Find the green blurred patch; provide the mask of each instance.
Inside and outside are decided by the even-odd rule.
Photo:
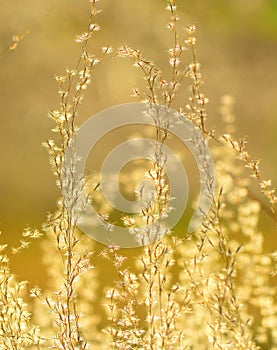
[[[268,4],[266,8],[267,25],[272,31],[277,32],[277,1],[275,0],[269,0]]]
[[[259,36],[263,39],[272,39],[276,42],[277,26],[277,2],[274,0],[267,0],[269,1],[264,1],[264,2],[257,12],[256,19],[256,29],[255,27],[253,28]]]

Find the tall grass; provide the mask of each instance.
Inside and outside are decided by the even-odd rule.
[[[56,77],[60,99],[59,109],[48,112],[53,121],[55,137],[45,143],[61,195],[56,212],[48,216],[41,233],[30,229],[25,230],[20,246],[10,252],[16,254],[29,245],[32,239],[41,238],[44,254],[43,258],[49,277],[49,290],[42,290],[38,287],[28,290],[26,282],[17,280],[9,267],[9,253],[7,245],[1,245],[0,276],[0,348],[8,349],[157,349],[277,349],[276,252],[264,253],[264,235],[257,226],[262,211],[276,222],[276,195],[270,181],[262,178],[258,161],[248,153],[245,140],[235,140],[231,133],[235,128],[232,97],[224,95],[220,111],[225,132],[222,136],[207,127],[206,97],[202,91],[203,78],[196,52],[196,27],[187,25],[185,41],[179,33],[177,7],[174,0],[168,1],[167,6],[169,17],[168,28],[172,35],[172,46],[168,51],[169,72],[164,73],[139,50],[125,45],[116,50],[105,46],[99,54],[88,52],[88,44],[101,28],[95,22],[99,12],[95,0],[90,0],[90,20],[87,31],[77,36],[76,41],[80,43],[80,56],[75,67],[66,71],[65,75]],[[209,213],[195,232],[190,235],[183,226],[180,235],[164,226],[163,219],[170,210],[170,190],[166,175],[166,161],[162,161],[163,148],[169,136],[164,124],[156,123],[153,147],[155,156],[147,172],[154,185],[151,204],[143,208],[137,217],[123,216],[122,223],[136,235],[137,222],[146,224],[141,248],[134,251],[132,258],[116,245],[99,248],[96,243],[77,229],[78,215],[76,205],[85,184],[74,176],[77,159],[73,159],[65,175],[64,166],[66,151],[78,131],[77,122],[79,107],[93,78],[94,71],[106,58],[127,59],[140,70],[146,82],[144,91],[134,88],[134,97],[147,102],[150,106],[161,105],[178,109],[180,122],[190,121],[205,139],[213,153],[216,171],[216,188],[208,187],[212,203]],[[101,278],[102,264],[110,264],[112,279],[109,286],[105,286]],[[146,226],[157,221],[161,223],[155,227],[160,238],[149,244],[152,233]],[[176,95],[186,93],[189,86],[189,93],[183,106],[176,105]],[[89,194],[89,199],[97,201],[98,183]],[[253,181],[259,185],[255,193],[251,186]],[[260,198],[259,191],[265,196],[265,200]]]

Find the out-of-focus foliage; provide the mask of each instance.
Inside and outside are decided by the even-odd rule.
[[[40,143],[48,137],[52,122],[47,118],[48,110],[57,104],[56,87],[54,75],[59,74],[65,67],[74,65],[78,56],[79,49],[74,40],[76,34],[84,30],[87,16],[87,1],[12,1],[4,0],[1,4],[0,20],[1,24],[0,36],[2,53],[12,44],[14,35],[29,31],[28,35],[19,43],[16,49],[3,56],[0,62],[1,134],[0,133],[2,169],[0,177],[1,209],[1,227],[8,241],[15,242],[26,225],[39,226],[45,219],[45,212],[54,210],[57,194],[51,172],[48,166],[46,154]],[[277,130],[276,116],[277,108],[276,65],[277,45],[276,4],[275,0],[235,1],[198,0],[194,1],[179,1],[180,25],[197,24],[199,44],[197,49],[207,81],[205,91],[211,102],[208,108],[210,124],[216,127],[218,123],[218,107],[221,96],[228,92],[236,97],[237,132],[239,136],[249,135],[249,148],[259,157],[263,158],[265,174],[274,173],[276,169],[275,137]],[[166,6],[163,0],[150,1],[103,0],[101,5],[103,9],[99,22],[103,30],[91,45],[96,48],[108,43],[116,47],[125,43],[144,50],[146,56],[154,59],[161,68],[165,67],[166,61],[163,54],[166,49],[169,36],[165,27],[166,15],[162,10]],[[127,62],[119,61],[107,62],[97,71],[87,100],[81,107],[78,124],[97,111],[115,104],[133,100],[130,96],[132,86],[142,84],[141,77]],[[39,247],[35,246],[33,253],[23,253],[24,264],[18,257],[17,270],[22,276],[39,281],[41,274],[39,262]],[[38,260],[38,269],[33,268],[33,259]]]

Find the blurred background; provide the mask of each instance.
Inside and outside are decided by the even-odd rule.
[[[88,22],[89,6],[87,0],[13,0],[2,0],[0,14],[0,49],[3,53],[11,44],[13,36],[28,30],[29,34],[21,41],[16,49],[0,57],[0,92],[1,110],[0,147],[1,161],[0,184],[0,219],[1,241],[16,246],[26,225],[38,229],[45,220],[47,212],[54,212],[59,195],[48,161],[47,151],[40,145],[51,136],[52,121],[48,117],[48,110],[58,108],[59,100],[54,76],[64,74],[66,67],[74,67],[79,57],[80,47],[74,40],[77,35],[85,31]],[[237,126],[236,137],[248,136],[249,149],[254,156],[263,160],[262,171],[266,179],[271,178],[276,185],[277,108],[277,0],[196,0],[192,1],[178,0],[180,34],[185,25],[197,25],[197,53],[205,80],[204,91],[210,101],[208,108],[209,125],[220,130],[221,123],[218,111],[222,95],[229,94],[234,95]],[[169,74],[166,51],[172,44],[170,34],[166,28],[168,17],[165,0],[102,0],[97,4],[103,11],[96,19],[102,30],[93,39],[90,48],[98,53],[102,46],[118,47],[124,44],[143,49],[145,57],[155,61],[165,74]],[[132,101],[132,86],[141,85],[141,74],[126,60],[109,60],[97,68],[86,98],[80,109],[78,123],[80,124],[98,111],[116,104]],[[13,259],[13,268],[20,277],[43,285],[46,275],[40,260],[40,244],[36,243],[28,250]],[[184,91],[185,99],[189,91]],[[272,232],[271,240],[276,239]]]

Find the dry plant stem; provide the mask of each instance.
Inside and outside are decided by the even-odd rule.
[[[144,75],[148,85],[149,94],[146,98],[150,106],[150,111],[159,100],[156,93],[162,90],[163,103],[169,107],[175,101],[175,93],[181,80],[190,74],[193,78],[191,104],[191,117],[203,133],[205,129],[204,126],[204,107],[207,101],[199,90],[201,82],[196,61],[194,48],[195,40],[193,36],[194,32],[193,28],[188,29],[190,36],[187,43],[192,47],[193,57],[193,63],[191,66],[191,71],[180,72],[178,68],[183,49],[179,42],[176,28],[177,18],[175,1],[170,1],[168,5],[171,17],[168,27],[173,34],[173,39],[174,47],[169,51],[170,55],[169,63],[172,67],[172,79],[169,83],[160,77],[160,73],[158,69],[154,67],[153,63],[141,58],[141,51],[125,47],[119,50],[118,55],[122,57],[130,57],[134,59],[135,65],[142,69]],[[147,348],[151,349],[156,349],[157,339],[161,339],[161,349],[167,349],[170,342],[170,330],[173,320],[168,317],[165,311],[166,309],[170,310],[170,304],[174,305],[171,293],[167,294],[167,303],[164,304],[166,273],[163,275],[161,267],[167,253],[167,249],[162,242],[156,242],[145,248],[145,253],[147,257],[147,262],[142,258],[143,270],[142,276],[145,280],[147,288],[147,297],[146,304],[148,308],[148,313],[147,318],[149,326],[149,337],[147,341]],[[155,219],[162,220],[163,216],[167,211],[168,201],[168,190],[165,185],[165,163],[162,167],[160,160],[163,155],[163,146],[168,136],[167,132],[169,121],[161,120],[158,115],[154,120],[156,128],[155,153],[155,160],[153,164],[153,169],[148,172],[155,184],[155,189],[157,196],[156,201],[148,208],[142,211],[143,216],[147,225],[154,223]],[[158,322],[156,322],[156,306],[157,302],[159,311]],[[135,89],[136,95],[143,96]],[[200,110],[196,105],[200,101]]]
[[[260,165],[261,161],[256,159],[252,158],[246,149],[246,140],[242,139],[236,140],[228,134],[224,134],[223,136],[216,136],[214,130],[209,131],[205,130],[204,133],[208,138],[225,147],[227,146],[229,150],[233,151],[236,156],[236,158],[244,163],[245,168],[250,169],[252,174],[250,176],[258,181],[260,192],[265,196],[269,203],[268,207],[251,189],[247,188],[249,197],[259,202],[263,211],[271,218],[277,223],[277,215],[276,208],[277,202],[276,189],[272,185],[271,180],[265,180],[262,176],[260,169]],[[230,176],[234,177],[234,174],[229,173]],[[194,123],[198,127],[200,126]]]
[[[108,250],[112,256],[112,260],[118,276],[117,289],[113,289],[109,291],[110,304],[109,305],[111,313],[111,320],[114,327],[109,332],[113,339],[113,344],[117,348],[122,349],[121,344],[131,344],[132,348],[140,347],[143,343],[142,337],[145,332],[139,328],[139,320],[136,315],[136,308],[138,305],[138,286],[139,286],[136,275],[130,272],[128,268],[123,269],[122,265],[126,259],[117,252],[117,247],[112,246]],[[120,305],[120,310],[118,305]]]
[[[246,168],[250,168],[252,174],[251,176],[257,180],[259,184],[261,192],[263,193],[268,200],[270,204],[271,209],[274,215],[276,214],[277,197],[275,193],[275,189],[272,187],[271,180],[264,180],[261,175],[260,168],[260,161],[252,158],[249,154],[246,149],[246,140],[233,140],[231,136],[225,133],[222,138],[237,154],[238,159],[244,163]]]
[[[87,345],[81,334],[76,299],[76,282],[80,274],[91,267],[87,261],[88,257],[86,254],[82,256],[77,254],[76,247],[78,240],[75,235],[75,231],[77,223],[76,205],[82,185],[83,179],[75,179],[75,169],[77,161],[73,141],[76,130],[75,121],[77,114],[79,105],[82,100],[85,90],[90,81],[91,72],[95,65],[101,61],[95,57],[89,54],[86,49],[88,42],[94,31],[98,31],[98,26],[93,23],[93,19],[98,12],[92,2],[90,21],[89,20],[88,31],[77,38],[82,43],[81,54],[74,71],[67,69],[67,77],[55,77],[59,85],[59,93],[61,97],[61,106],[60,111],[49,112],[56,123],[56,127],[55,131],[59,133],[61,140],[61,146],[58,148],[52,140],[47,142],[58,184],[64,197],[61,202],[59,214],[49,222],[50,229],[52,227],[57,239],[57,246],[59,250],[65,266],[65,277],[64,288],[58,294],[56,304],[47,299],[48,306],[57,314],[57,324],[60,329],[59,335],[57,337],[57,344],[64,349],[75,349],[77,345],[81,349],[85,349]],[[65,153],[68,147],[72,147],[73,155],[68,168],[64,168],[65,157]],[[74,80],[77,74],[79,74],[79,79],[75,84]],[[63,296],[64,292],[65,304],[63,306]],[[107,53],[103,52],[101,59]],[[67,86],[63,86],[67,80]],[[76,87],[75,93],[72,89]],[[82,63],[82,69],[79,68]]]
[[[170,84],[166,84],[167,88],[163,93],[164,99],[164,104],[170,107],[174,101],[175,97],[175,94],[177,90],[179,85],[184,77],[186,77],[187,73],[186,71],[182,72],[178,69],[181,62],[181,58],[184,48],[180,43],[178,39],[177,26],[177,22],[179,18],[178,18],[176,10],[177,8],[176,4],[174,0],[169,2],[168,8],[171,14],[170,21],[167,26],[172,33],[173,37],[173,44],[174,44],[173,48],[169,50],[170,57],[169,62],[172,67],[172,76]],[[161,81],[161,88],[163,88],[163,81]]]
[[[257,194],[248,187],[245,189],[247,189],[248,197],[256,201],[260,204],[261,208],[266,215],[267,215],[277,223],[277,217],[272,208],[267,205],[262,199],[257,196]],[[233,174],[229,172],[228,175],[230,175],[234,180],[238,180]]]
[[[252,177],[258,181],[260,189],[269,202],[270,206],[267,210],[264,204],[258,199],[264,211],[267,213],[271,210],[272,214],[268,215],[276,221],[277,220],[276,213],[277,198],[275,189],[272,185],[271,180],[264,180],[260,171],[260,160],[257,160],[251,157],[246,148],[246,140],[242,139],[236,140],[229,134],[225,134],[222,136],[216,136],[214,130],[207,130],[205,124],[206,115],[205,106],[208,101],[200,91],[200,87],[202,83],[201,76],[199,69],[199,64],[196,58],[194,31],[195,31],[195,27],[189,27],[188,30],[190,36],[187,42],[191,49],[193,60],[192,64],[190,64],[190,72],[193,80],[192,87],[192,93],[190,99],[191,103],[186,107],[189,111],[187,116],[201,132],[203,136],[213,140],[225,146],[226,145],[236,153],[238,159],[244,163],[245,167],[250,169]],[[179,114],[183,114],[182,109]]]
[[[262,210],[271,218],[277,223],[277,217],[276,212],[277,211],[273,212],[272,208],[271,208],[255,194],[256,193],[249,188],[247,188],[248,195],[250,199],[252,199],[256,201],[260,204]]]
[[[196,42],[195,33],[196,28],[193,26],[187,27],[187,31],[190,37],[185,41],[190,48],[192,56],[192,63],[189,64],[189,74],[192,80],[191,89],[191,96],[189,97],[190,103],[186,107],[188,111],[187,116],[192,123],[198,127],[204,137],[208,137],[209,133],[206,129],[205,122],[207,114],[206,113],[206,107],[205,107],[208,102],[208,100],[202,92],[200,88],[203,83],[202,75],[200,71],[200,64],[197,60],[195,46]]]
[[[8,245],[0,245],[0,349],[12,349],[16,350],[33,346],[33,349],[39,349],[41,338],[39,335],[39,329],[31,324],[31,315],[28,310],[27,305],[24,303],[23,298],[27,282],[24,281],[18,282],[15,277],[11,272],[9,266],[9,257],[3,253],[6,249]]]
[[[248,194],[250,198],[257,200],[260,204],[263,211],[276,222],[277,220],[277,215],[276,208],[277,202],[276,189],[272,185],[271,180],[265,180],[262,176],[260,169],[260,165],[261,161],[253,158],[249,153],[246,146],[248,141],[245,139],[240,139],[236,140],[228,133],[229,131],[221,136],[216,136],[214,130],[210,130],[208,134],[211,139],[224,146],[227,147],[236,154],[236,158],[243,162],[245,167],[246,168],[250,169],[251,173],[250,177],[251,177],[257,180],[259,185],[260,191],[266,198],[269,203],[269,207],[248,188]],[[232,107],[232,102],[229,104],[223,113],[227,119],[230,127],[232,125],[234,117]],[[229,173],[230,176],[234,177],[234,175]]]
[[[155,294],[155,282],[158,282],[158,294],[160,318],[160,322],[162,322],[162,311],[163,307],[162,302],[162,288],[160,272],[157,267],[158,261],[155,251],[159,245],[159,243],[153,243],[145,248],[148,259],[149,265],[144,264],[145,270],[143,276],[147,285],[147,300],[146,304],[148,308],[148,313],[147,317],[149,326],[149,337],[147,345],[149,349],[153,350],[157,331],[154,320],[155,318],[154,306]],[[157,160],[153,162],[153,170],[149,170],[149,176],[153,179],[155,186],[155,199],[149,208],[147,208],[141,211],[147,226],[150,227],[156,220],[160,220],[164,211],[164,207],[165,201],[161,202],[159,194],[163,193],[165,189],[164,180],[164,171]],[[158,71],[151,62],[141,59],[140,52],[124,47],[119,53],[121,56],[134,58],[137,66],[142,69],[144,75],[147,82],[150,94],[147,96],[150,107],[157,102],[157,98],[155,94],[155,83],[158,76]],[[159,124],[159,115],[155,121],[156,129],[155,152],[155,159],[158,159],[162,150],[162,146],[168,134],[162,130]],[[145,234],[150,234],[149,238],[151,242],[151,231]]]
[[[188,117],[193,123],[201,131],[202,135],[219,143],[230,146],[230,148],[236,152],[238,159],[244,162],[246,168],[250,168],[252,173],[252,177],[258,180],[260,189],[270,203],[270,209],[266,208],[264,204],[258,199],[264,211],[277,222],[276,212],[277,198],[275,188],[273,188],[270,180],[265,180],[262,178],[259,165],[260,161],[252,158],[246,150],[246,141],[242,139],[237,141],[232,138],[228,133],[220,137],[215,136],[214,130],[207,130],[205,125],[206,115],[205,105],[207,104],[208,100],[200,91],[200,87],[203,82],[199,68],[200,66],[196,56],[195,44],[196,40],[194,36],[195,31],[195,27],[187,27],[189,37],[186,44],[191,48],[192,58],[192,62],[189,66],[189,71],[192,77],[193,82],[191,86],[191,91],[192,93],[190,99],[191,103],[187,107],[189,111]],[[174,21],[174,25],[170,26],[173,31],[176,45],[180,47],[180,45],[177,41],[176,24]],[[173,71],[173,80],[178,75],[178,71],[176,67],[176,60],[174,60]],[[173,12],[176,11],[175,4],[172,4],[171,9],[172,15],[174,19],[177,14]],[[184,72],[184,76],[187,76],[188,72]],[[271,210],[272,214],[269,214],[269,210]]]
[[[155,319],[156,317],[155,306],[156,292],[158,297],[159,319],[159,328],[162,328],[164,319],[163,314],[164,310],[163,299],[164,279],[159,268],[164,252],[162,242],[156,242],[144,248],[148,259],[148,265],[143,261],[144,270],[142,274],[145,280],[147,287],[147,299],[146,303],[148,310],[147,318],[149,326],[149,336],[147,342],[148,349],[155,349],[156,340],[159,335]],[[154,199],[150,207],[143,209],[142,212],[146,225],[150,227],[157,220],[162,220],[163,216],[167,209],[168,195],[168,187],[165,182],[165,174],[163,166],[161,164],[160,159],[163,153],[163,145],[167,137],[166,125],[162,125],[158,114],[154,120],[156,128],[155,151],[155,159],[153,163],[153,169],[149,171],[150,178],[154,181],[155,189]],[[160,71],[150,62],[141,58],[140,51],[133,50],[126,47],[120,50],[119,55],[126,57],[132,57],[135,61],[135,65],[142,69],[144,75],[148,85],[149,94],[147,97],[151,111],[151,105],[155,109],[154,105],[157,103],[157,97],[155,93],[156,82]],[[165,349],[166,340],[163,336],[162,345],[162,349]],[[149,238],[151,241],[151,233],[146,231],[146,235],[150,234]],[[156,254],[161,249],[162,254]],[[154,113],[160,114],[155,111]]]
[[[240,313],[240,306],[237,300],[234,285],[234,279],[236,256],[239,253],[240,247],[233,251],[229,248],[221,226],[219,213],[222,202],[220,196],[214,203],[214,207],[210,216],[203,225],[198,245],[198,254],[194,258],[194,269],[192,272],[190,267],[186,267],[186,261],[184,264],[186,271],[192,282],[193,287],[202,300],[199,302],[210,312],[210,322],[208,323],[213,335],[213,339],[212,344],[214,349],[225,349],[226,340],[222,337],[228,329],[230,342],[234,349],[257,349],[245,332],[247,327],[247,322],[242,321]],[[206,295],[206,291],[196,282],[194,276],[195,272],[202,274],[202,271],[197,272],[198,268],[198,264],[204,256],[202,252],[207,242],[221,258],[223,266],[219,273],[214,276],[216,285],[216,289],[212,291],[212,295]],[[210,277],[206,282],[206,288],[208,288]],[[211,232],[215,232],[215,237],[210,236]]]

